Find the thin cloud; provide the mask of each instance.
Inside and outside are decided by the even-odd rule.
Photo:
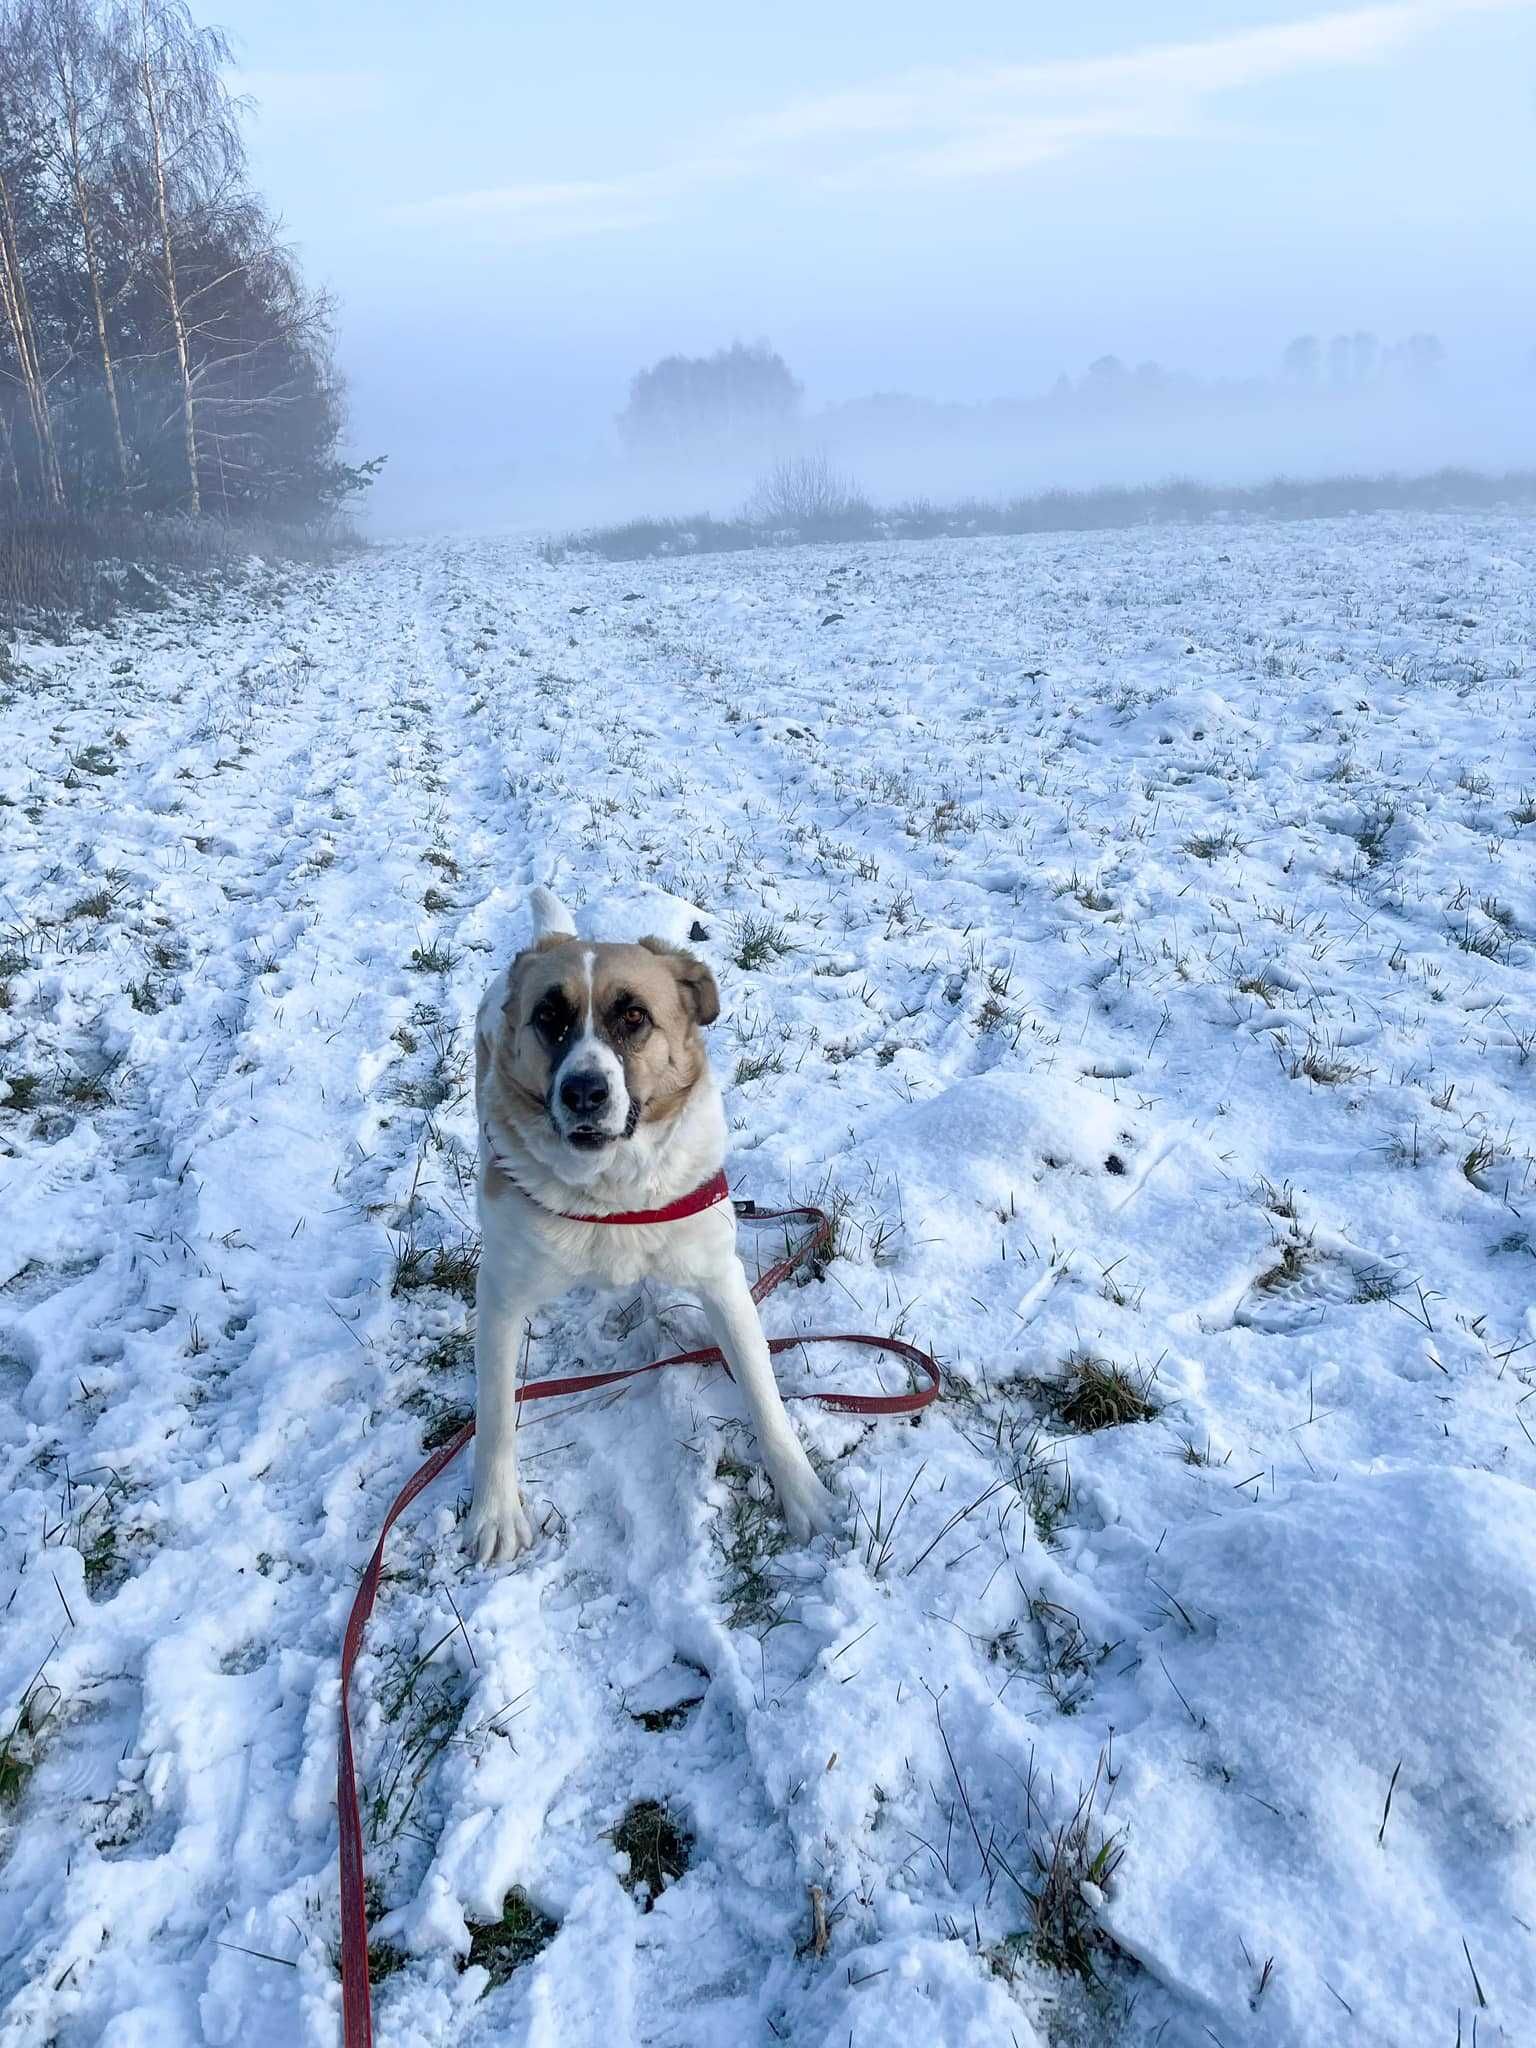
[[[480,225],[512,238],[593,233],[655,221],[691,192],[760,175],[803,188],[875,188],[1003,177],[1100,142],[1175,139],[1198,132],[1210,101],[1245,88],[1311,72],[1379,64],[1410,43],[1462,16],[1529,8],[1536,0],[1390,0],[1384,3],[1187,43],[1158,45],[1109,56],[1029,64],[922,69],[860,87],[814,96],[735,124],[718,145],[650,169],[607,179],[517,185],[443,195],[394,210],[401,223]]]

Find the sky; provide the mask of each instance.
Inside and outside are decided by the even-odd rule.
[[[1105,352],[1216,374],[1262,371],[1297,331],[1439,332],[1463,380],[1502,377],[1536,342],[1536,0],[1405,0],[1313,11],[1285,0],[1166,0],[1156,10],[1125,0],[1073,9],[985,0],[946,10],[927,0],[781,0],[772,8],[473,0],[219,0],[254,111],[252,165],[312,276],[335,294],[357,453],[390,452],[389,503],[462,472],[525,479],[600,446],[636,369],[662,355],[766,337],[787,356],[814,405],[884,389],[959,400],[1036,391]]]

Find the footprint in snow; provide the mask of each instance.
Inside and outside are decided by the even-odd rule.
[[[1384,1264],[1303,1243],[1288,1243],[1281,1248],[1275,1263],[1257,1277],[1238,1304],[1232,1320],[1238,1326],[1269,1334],[1292,1334],[1319,1323],[1332,1307],[1351,1306],[1390,1299],[1401,1287],[1392,1269]]]

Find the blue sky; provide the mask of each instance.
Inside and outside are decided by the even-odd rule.
[[[1518,361],[1536,340],[1536,4],[1531,0],[1402,0],[1329,10],[1197,0],[1085,7],[782,0],[775,7],[443,4],[236,0],[220,8],[261,111],[252,131],[257,171],[314,274],[335,289],[362,442],[408,427],[448,334],[459,414],[511,401],[525,433],[547,438],[614,411],[631,369],[661,353],[765,335],[784,350],[816,399],[894,388],[959,398],[1034,389],[1104,351],[1202,369],[1259,369],[1296,330],[1433,328],[1469,368]]]

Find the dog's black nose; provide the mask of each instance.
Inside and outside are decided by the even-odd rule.
[[[610,1094],[609,1083],[600,1072],[591,1070],[569,1074],[560,1084],[559,1095],[563,1107],[573,1115],[579,1117],[590,1117],[601,1111],[608,1102]]]

